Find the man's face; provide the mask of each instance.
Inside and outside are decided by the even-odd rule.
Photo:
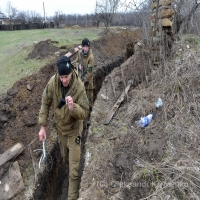
[[[87,53],[89,49],[89,47],[85,45],[84,47],[83,45],[83,49],[84,53]]]
[[[64,75],[60,76],[60,80],[65,88],[66,87],[67,87],[71,79],[72,73],[68,74],[70,75]]]

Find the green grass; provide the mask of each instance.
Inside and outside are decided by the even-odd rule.
[[[33,49],[35,40],[36,42],[50,39],[53,41],[57,41],[60,43],[55,45],[59,47],[63,45],[70,46],[74,44],[81,44],[82,39],[85,37],[89,38],[91,41],[98,38],[101,31],[102,33],[102,29],[94,28],[66,28],[62,29],[36,29],[32,30],[10,31],[0,31],[0,94],[5,93],[8,89],[12,87],[13,83],[25,76],[31,75],[33,73],[39,70],[39,69],[50,61],[49,59],[39,60],[26,60],[26,58]]]

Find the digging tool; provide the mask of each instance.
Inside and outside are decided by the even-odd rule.
[[[73,53],[69,52],[65,54],[65,56],[70,57],[77,53],[81,48],[82,50],[82,46],[80,45],[74,48],[74,52]]]
[[[127,85],[125,89],[126,90],[122,92],[122,93],[114,105],[111,110],[108,114],[106,118],[106,120],[104,124],[107,125],[108,125],[110,121],[120,105],[124,99],[125,95],[127,94],[129,89],[131,88],[129,87],[133,84],[133,80],[129,80]]]
[[[24,149],[24,145],[22,143],[18,143],[16,144],[12,147],[10,148],[2,154],[0,154],[0,166],[2,165],[13,158],[17,157]]]
[[[74,52],[73,53],[69,52],[64,55],[68,57],[69,57],[69,58],[73,56],[75,54],[80,50],[82,49],[82,46],[80,45],[74,48]],[[73,66],[75,63],[75,61],[73,61],[72,64]],[[78,66],[76,66],[77,70],[76,68],[78,74]]]

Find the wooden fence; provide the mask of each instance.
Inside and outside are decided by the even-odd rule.
[[[6,25],[4,24],[5,25],[0,25],[0,31],[6,31],[21,30],[37,29],[53,28],[54,28],[54,23],[52,22],[48,23],[31,23],[15,24]]]

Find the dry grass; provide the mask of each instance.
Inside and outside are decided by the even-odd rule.
[[[200,174],[199,143],[200,118],[199,114],[200,108],[200,75],[199,44],[196,37],[194,42],[190,36],[190,40],[182,40],[174,45],[172,57],[164,62],[164,74],[161,74],[161,65],[157,70],[157,77],[149,82],[149,87],[146,88],[144,82],[129,93],[130,100],[119,109],[117,113],[118,120],[114,118],[109,126],[102,126],[107,113],[114,103],[112,87],[107,87],[106,82],[99,93],[92,115],[94,120],[89,132],[89,138],[87,144],[87,149],[91,154],[91,159],[89,163],[85,168],[85,173],[82,178],[83,183],[86,187],[81,189],[81,199],[90,199],[93,193],[97,194],[92,198],[99,197],[106,199],[125,199],[123,195],[124,187],[118,186],[114,188],[107,186],[104,187],[98,184],[105,184],[109,182],[118,180],[113,175],[117,165],[112,163],[121,150],[123,156],[132,155],[133,161],[136,157],[135,165],[138,170],[133,170],[132,175],[125,187],[131,189],[131,183],[136,182],[142,179],[148,183],[149,191],[139,200],[175,199],[200,199]],[[153,160],[141,153],[149,137],[155,137],[162,135],[167,138],[160,148],[162,152],[161,156]],[[150,113],[155,111],[156,117],[145,130],[137,127],[134,122],[141,117]],[[130,133],[140,141],[135,140],[132,144],[137,144],[137,150],[126,149],[125,147],[129,145]],[[164,104],[162,108],[158,110],[155,109],[155,102],[159,97],[163,100]],[[109,101],[102,100],[101,94],[108,95]],[[121,178],[121,183],[125,176],[122,169]],[[131,125],[131,131],[127,125]],[[112,125],[117,124],[118,128]]]
[[[180,43],[175,46],[174,52],[176,53],[172,61],[165,61],[165,75],[164,77],[160,74],[159,78],[160,80],[151,85],[148,89],[144,88],[139,91],[134,91],[137,95],[136,97],[139,101],[132,101],[127,113],[126,118],[127,118],[135,113],[143,113],[145,116],[159,96],[164,102],[159,122],[151,126],[154,132],[160,131],[160,126],[169,138],[164,147],[165,151],[165,155],[161,162],[151,164],[140,160],[143,167],[149,169],[148,176],[154,176],[155,168],[158,175],[158,181],[152,183],[154,190],[149,196],[141,199],[199,199],[200,193],[199,180],[200,182],[199,141],[199,109],[200,95],[199,91],[200,79],[200,68],[198,58],[199,52],[194,51],[194,49],[188,49],[185,44]]]

